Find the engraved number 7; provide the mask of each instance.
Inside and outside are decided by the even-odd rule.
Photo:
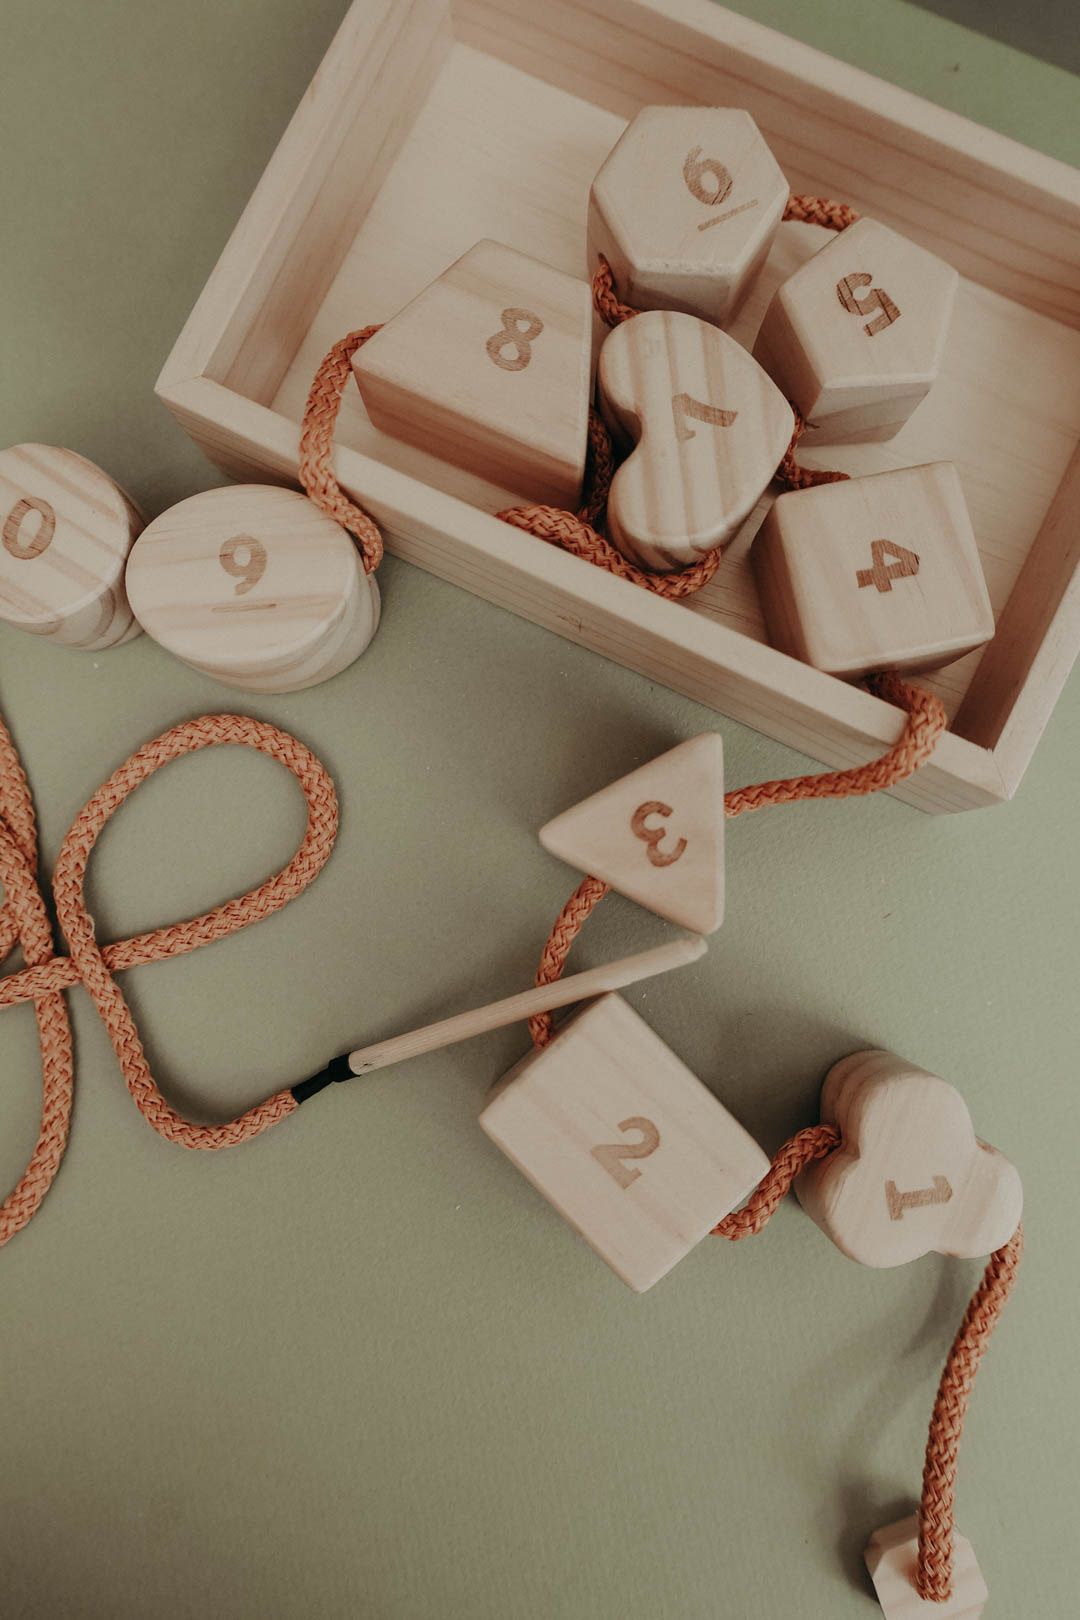
[[[672,396],[672,409],[676,438],[680,442],[696,437],[696,431],[689,426],[686,419],[691,418],[713,426],[730,427],[735,421],[739,412],[728,410],[695,400],[686,391]]]

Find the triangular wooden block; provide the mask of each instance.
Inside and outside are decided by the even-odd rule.
[[[634,901],[699,934],[714,932],[722,923],[724,902],[724,800],[722,740],[710,732],[687,741],[588,798],[546,824],[538,834],[543,847],[562,860],[601,879]]]
[[[499,243],[486,240],[475,245],[382,327],[354,356],[353,371],[368,414],[375,427],[500,487],[536,501],[574,509],[580,500],[586,450],[590,388],[592,311],[588,284]]]

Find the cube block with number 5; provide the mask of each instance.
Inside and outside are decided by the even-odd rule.
[[[624,1000],[608,993],[570,1018],[547,1047],[531,1052],[502,1079],[480,1117],[487,1134],[631,1288],[642,1293],[663,1276],[755,1187],[770,1167],[762,1149]]]
[[[940,668],[988,641],[994,632],[993,613],[959,478],[951,463],[933,463],[788,493],[777,498],[755,540],[751,553],[769,637],[776,647],[823,671],[853,680],[873,671],[916,671]]]

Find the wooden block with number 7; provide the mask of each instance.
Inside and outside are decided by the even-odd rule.
[[[502,1079],[480,1116],[483,1130],[631,1288],[642,1293],[662,1277],[755,1187],[769,1169],[768,1156],[645,1022],[615,993],[599,997],[567,1021],[547,1047],[531,1052]]]
[[[533,501],[569,508],[579,505],[586,454],[590,384],[592,314],[588,284],[495,241],[476,244],[380,329],[353,357],[353,372],[370,419],[378,429]]]
[[[723,749],[720,735],[710,732],[684,742],[554,818],[538,834],[543,847],[572,866],[601,879],[636,902],[699,934],[709,934],[721,926],[724,907],[724,818]]]
[[[785,494],[776,500],[754,542],[751,554],[767,629],[773,645],[819,669],[851,680],[882,669],[910,672],[940,668],[987,642],[994,633],[993,613],[958,474],[952,464],[943,462],[895,470]]]

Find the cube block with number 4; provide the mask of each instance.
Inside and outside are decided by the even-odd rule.
[[[993,612],[958,475],[951,463],[933,463],[788,493],[777,498],[755,540],[751,553],[769,637],[776,647],[823,671],[853,680],[875,670],[916,671],[940,668],[988,641],[994,632]]]
[[[571,1017],[547,1046],[530,1053],[502,1079],[480,1117],[484,1131],[632,1289],[642,1293],[663,1276],[756,1186],[770,1166],[761,1148],[626,1002],[608,993]]]

